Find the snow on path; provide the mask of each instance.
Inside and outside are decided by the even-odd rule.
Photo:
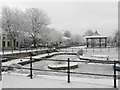
[[[28,61],[31,59],[24,59],[27,58],[31,58],[29,57],[24,57],[26,58],[15,59],[10,61],[4,62],[3,61],[2,66],[7,66],[11,64],[16,63],[16,64],[20,62]],[[33,56],[34,59],[41,58],[47,56],[48,56],[48,52],[47,54],[43,54],[35,56]],[[64,53],[66,52],[52,52],[54,53],[49,53],[49,55],[59,54],[60,53]],[[68,52],[66,53],[71,53],[72,52]],[[21,60],[22,60],[23,61],[21,61]]]
[[[18,59],[15,59],[10,61],[4,62],[3,61],[2,66],[7,66],[11,64],[16,63],[27,61],[31,60],[29,59],[22,58]],[[48,54],[40,54],[42,55],[33,56],[33,58],[37,58],[35,59],[40,58],[47,56],[48,56]],[[49,53],[49,55],[51,55],[58,53],[59,52],[55,52],[53,53]],[[63,53],[65,52],[61,52],[59,53]],[[25,58],[29,58],[31,57],[27,57]],[[22,60],[22,61],[21,62],[21,60]]]
[[[15,59],[10,61],[4,62],[3,61],[2,66],[7,66],[14,63],[24,62],[25,61],[29,61],[30,59],[21,58],[19,59]],[[33,58],[37,58],[35,59],[40,58],[47,56],[48,54],[40,54],[42,55],[33,56]],[[56,53],[54,53],[50,53],[49,55],[52,55]],[[29,58],[31,57],[27,57],[25,58]],[[22,61],[21,62],[21,60],[22,60]]]
[[[90,88],[113,88],[113,79],[101,79],[85,78],[71,77],[71,83],[67,83],[67,77],[65,76],[52,76],[44,75],[36,76],[32,79],[31,79],[28,77],[23,76],[21,75],[17,75],[3,74],[3,78],[2,85],[3,88],[87,88],[85,87]]]

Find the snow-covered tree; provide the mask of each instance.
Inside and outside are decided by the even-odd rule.
[[[84,41],[83,37],[77,34],[75,35],[74,36],[74,42],[81,44],[85,43],[84,42]]]
[[[25,23],[27,23],[27,28],[29,29],[26,29],[26,33],[27,31],[28,33],[33,40],[34,47],[35,45],[36,47],[37,39],[39,39],[41,38],[41,32],[42,32],[41,28],[46,26],[47,25],[51,24],[50,23],[50,18],[48,17],[46,12],[40,9],[36,8],[28,8],[30,9],[26,9],[26,14]]]
[[[112,36],[108,36],[107,39],[107,43],[109,46],[113,45],[114,41],[114,38]]]
[[[86,37],[87,36],[91,36],[93,33],[94,32],[90,29],[89,29],[84,33]]]
[[[22,29],[19,27],[23,27],[20,25],[22,25],[21,20],[22,22],[21,12],[20,11],[16,9],[12,9],[6,6],[2,8],[2,18],[1,16],[2,20],[2,30],[5,30],[8,34],[9,38],[11,41],[11,45],[14,49],[15,48],[14,45],[15,47],[15,42],[19,35],[19,31]]]
[[[71,32],[69,31],[65,31],[64,34],[64,36],[70,38],[71,36]]]
[[[55,28],[50,28],[44,27],[43,29],[42,27],[41,39],[44,39],[46,43],[47,41],[49,45],[51,43],[61,42],[62,40],[61,41],[62,37],[61,33],[54,29]]]
[[[115,46],[120,46],[120,31],[118,30],[116,30],[114,36],[114,43],[117,45]]]

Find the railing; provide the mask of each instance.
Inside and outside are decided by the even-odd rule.
[[[85,47],[84,49],[86,53],[87,52],[90,50],[93,52],[98,51],[103,52],[101,51],[106,50],[106,52],[111,52],[111,48],[112,50],[114,48],[116,52],[118,51],[118,47],[109,47],[103,48],[105,47],[97,48],[92,47],[94,48],[89,48]],[[76,52],[76,50],[80,50],[82,48],[76,48],[72,47],[74,48],[67,48],[59,49],[59,51],[70,52]]]
[[[30,68],[17,67],[3,66],[2,67],[14,68],[21,69],[30,70],[30,78],[33,79],[33,70],[38,71],[54,72],[67,73],[68,78],[67,82],[70,83],[71,81],[70,80],[70,76],[71,78],[70,74],[78,74],[89,75],[102,76],[109,77],[113,77],[114,79],[114,88],[117,88],[116,84],[116,80],[119,79],[120,79],[119,75],[116,75],[116,69],[114,69],[114,74],[113,75],[101,74],[86,73],[83,73],[70,71],[70,62],[86,62],[86,60],[82,61],[80,61],[70,60],[69,58],[66,60],[61,60],[49,59],[45,58],[37,59],[32,58],[32,56],[29,57],[31,58],[29,58],[31,62],[30,63]],[[67,62],[68,63],[67,67],[67,71],[55,70],[47,70],[39,69],[35,69],[32,67],[33,59],[35,60],[39,60],[52,61],[60,61]],[[112,61],[108,63],[107,62],[104,64],[114,64],[114,67],[116,67],[116,64],[120,64],[120,62],[118,61]],[[95,63],[93,62],[97,63],[100,63],[100,61],[97,62],[97,60],[93,61],[88,63]],[[101,63],[103,63],[102,61]]]
[[[18,52],[16,53],[27,52],[35,51],[42,50],[47,50],[49,48],[45,47],[39,47],[35,48],[18,48],[14,50],[13,48],[8,49],[2,48],[2,54],[6,54],[4,53],[9,52],[11,54],[15,53]]]

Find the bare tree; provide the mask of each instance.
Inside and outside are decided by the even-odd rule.
[[[113,46],[114,40],[115,39],[111,36],[108,36],[107,38],[107,42],[109,46]]]
[[[118,30],[115,31],[114,42],[116,45],[117,46],[119,47],[120,45],[120,31]]]

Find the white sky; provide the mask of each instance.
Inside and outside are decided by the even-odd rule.
[[[25,10],[26,8],[35,7],[42,9],[44,9],[47,13],[49,17],[50,17],[52,22],[50,25],[50,27],[52,27],[60,31],[63,30],[68,30],[72,33],[74,34],[78,34],[83,35],[85,31],[89,29],[94,30],[92,31],[98,30],[99,33],[103,35],[109,35],[113,34],[113,33],[118,27],[118,4],[117,0],[115,1],[117,2],[108,2],[108,1],[104,2],[96,2],[93,0],[91,1],[93,2],[87,2],[88,0],[83,1],[85,2],[79,2],[76,0],[78,2],[69,2],[65,0],[67,2],[55,2],[55,0],[52,0],[52,2],[49,2],[46,0],[44,2],[40,2],[41,0],[38,2],[37,2],[34,0],[29,0],[31,1],[25,0],[27,1],[21,0],[23,1],[18,2],[7,0],[3,0],[2,5],[7,5],[11,7],[16,7],[22,10]],[[109,1],[113,1],[114,0],[109,0]]]

